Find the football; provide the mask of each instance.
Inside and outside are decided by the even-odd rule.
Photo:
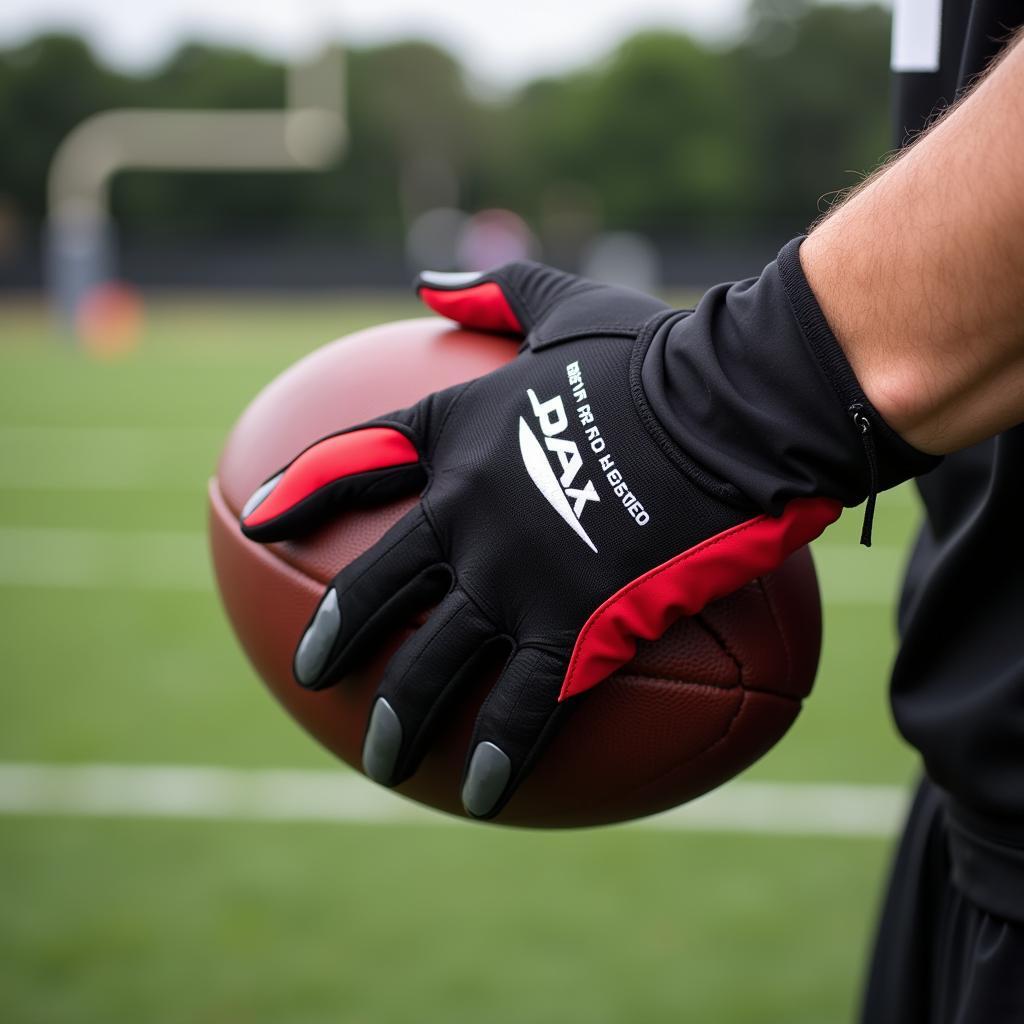
[[[589,826],[641,817],[681,804],[725,782],[765,754],[788,730],[813,684],[821,648],[820,598],[810,551],[802,548],[772,574],[759,579],[693,617],[677,620],[658,641],[640,643],[634,661],[573,701],[577,705],[519,789],[494,821],[500,824],[547,827]],[[392,323],[362,331],[318,349],[271,382],[245,410],[228,439],[209,489],[209,526],[213,564],[223,604],[240,643],[265,685],[299,724],[337,756],[359,771],[366,720],[385,664],[401,642],[431,611],[424,609],[336,686],[315,693],[304,689],[292,678],[292,654],[327,584],[340,569],[375,542],[417,499],[343,513],[327,527],[299,540],[261,546],[244,538],[238,526],[239,511],[253,490],[301,450],[323,436],[415,402],[426,394],[487,373],[515,357],[519,342],[508,337],[460,329],[435,318]],[[475,714],[501,666],[485,668],[439,733],[416,774],[397,788],[404,796],[452,814],[464,816],[459,794]]]

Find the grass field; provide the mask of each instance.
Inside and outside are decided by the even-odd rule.
[[[465,1022],[700,1022],[704,1024],[820,1024],[850,1020],[890,843],[878,838],[609,829],[567,834],[516,833],[436,824],[293,823],[92,818],[28,813],[0,816],[0,1020],[7,1022],[132,1022],[446,1024]],[[115,361],[94,361],[54,341],[42,309],[29,303],[0,305],[0,663],[3,667],[0,763],[98,763],[332,769],[332,763],[266,697],[236,646],[209,583],[204,542],[204,488],[225,432],[250,397],[274,374],[316,345],[360,326],[419,313],[404,298],[370,297],[331,301],[162,301],[152,304],[140,351]],[[816,548],[826,606],[825,652],[816,691],[789,737],[745,777],[787,783],[908,783],[914,762],[889,725],[884,683],[893,648],[893,595],[917,506],[905,490],[882,497],[872,552],[856,550],[859,516],[850,512]]]

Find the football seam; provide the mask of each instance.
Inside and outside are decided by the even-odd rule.
[[[677,763],[643,782],[640,786],[630,789],[628,794],[629,798],[635,798],[656,786],[677,771],[691,768],[696,761],[705,756],[721,743],[726,740],[747,702],[748,692],[740,686],[737,705],[719,735],[715,737],[705,746],[694,752],[692,756],[683,761]],[[616,793],[606,800],[588,807],[589,813],[600,813],[602,808],[622,799],[623,793]]]
[[[772,596],[765,584],[763,578],[759,577],[754,581],[763,595],[770,615],[775,626],[775,631],[779,638],[783,648],[786,660],[786,682],[793,685],[793,674],[795,665],[790,646],[785,632],[782,628]]]
[[[714,749],[727,740],[747,704],[750,694],[763,691],[739,687],[740,697],[736,708],[720,734],[686,760],[675,764],[630,790],[629,797],[639,799],[652,788],[658,786],[675,773],[691,769],[699,760],[708,756]],[[621,800],[623,793],[616,793],[600,803],[587,806],[591,815],[601,813],[602,809]],[[800,705],[801,701],[789,695],[779,694],[767,691],[768,696]],[[662,811],[653,811],[641,817],[649,817]],[[697,797],[689,797],[681,803],[688,803]],[[537,818],[534,822],[543,823],[545,818]],[[626,819],[613,819],[617,821]]]
[[[646,674],[634,671],[626,672],[624,668],[616,672],[608,681],[615,679],[648,681],[669,683],[682,688],[696,687],[726,693],[736,690],[745,693],[757,693],[781,698],[802,704],[804,698],[789,692],[781,691],[762,686],[757,686],[740,683],[732,685],[725,685],[714,682]]]

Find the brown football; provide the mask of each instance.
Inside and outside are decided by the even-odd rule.
[[[575,700],[580,703],[496,821],[500,823],[548,827],[592,825],[640,817],[683,803],[728,780],[764,754],[789,729],[812,685],[820,653],[820,600],[810,552],[803,548],[774,573],[707,607],[700,615],[678,621],[657,642],[641,643],[631,664]],[[238,528],[239,509],[257,486],[317,438],[412,403],[428,393],[486,373],[514,357],[518,343],[508,338],[450,327],[435,318],[394,323],[362,331],[318,349],[274,380],[253,400],[232,431],[209,489],[212,556],[222,599],[237,636],[259,675],[292,716],[326,747],[358,770],[367,716],[386,660],[417,622],[412,621],[362,667],[323,692],[304,691],[292,678],[293,651],[329,580],[413,505],[416,499],[341,515],[332,525],[299,541],[262,546],[245,539]],[[461,816],[460,783],[475,714],[494,677],[482,678],[441,732],[416,774],[398,788],[407,797]]]

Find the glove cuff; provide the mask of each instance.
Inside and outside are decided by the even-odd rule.
[[[884,490],[911,478],[927,473],[941,462],[941,458],[922,452],[909,444],[892,429],[867,398],[831,328],[803,271],[798,251],[806,237],[801,235],[788,242],[779,253],[777,259],[778,271],[793,313],[808,347],[843,406],[852,415],[857,411],[869,419],[873,431],[878,473],[877,490]]]
[[[941,460],[912,448],[891,429],[868,401],[811,290],[799,263],[800,236],[787,244],[759,277],[710,288],[693,311],[662,320],[640,337],[647,345],[633,374],[634,395],[643,418],[645,408],[684,458],[673,461],[699,465],[699,475],[689,471],[695,482],[720,494],[727,480],[748,504],[776,516],[795,498],[828,497],[852,507],[878,491],[929,471]]]

